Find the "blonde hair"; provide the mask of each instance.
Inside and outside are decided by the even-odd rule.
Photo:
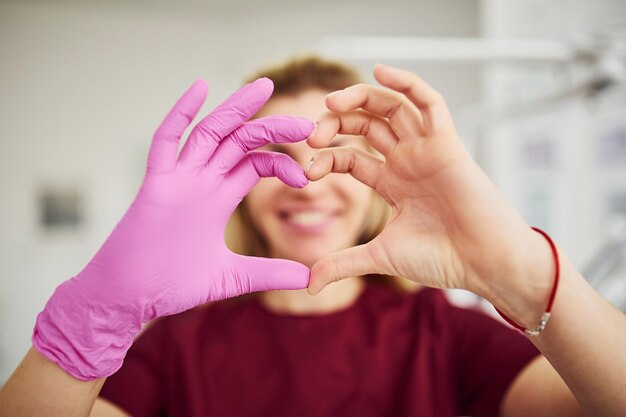
[[[305,56],[295,58],[280,64],[262,69],[248,78],[246,82],[262,77],[270,78],[274,84],[274,97],[290,95],[296,95],[310,89],[320,89],[329,92],[342,89],[363,81],[357,70],[343,63],[324,59],[316,56]],[[239,254],[251,256],[268,256],[268,245],[263,236],[251,220],[245,197],[233,214],[227,226],[225,238],[229,248]],[[378,235],[389,220],[391,209],[382,197],[373,191],[372,196],[371,211],[366,220],[356,243],[361,244],[367,243]],[[370,147],[371,153],[376,151]]]

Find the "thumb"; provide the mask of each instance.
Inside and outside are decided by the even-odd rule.
[[[327,285],[345,278],[365,275],[373,273],[383,273],[372,256],[371,245],[368,243],[343,250],[329,255],[319,260],[312,268],[308,291],[312,295],[317,294]]]
[[[270,290],[297,289],[303,289],[308,287],[310,272],[309,268],[304,265],[297,262],[283,259],[276,259],[236,255],[236,274],[241,286],[247,290],[242,292],[250,292]]]

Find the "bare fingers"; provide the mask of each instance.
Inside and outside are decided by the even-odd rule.
[[[330,148],[321,150],[314,156],[306,170],[306,175],[309,180],[318,180],[331,173],[348,173],[361,182],[376,190],[377,181],[384,165],[384,161],[369,153],[352,147],[339,147],[337,148]]]
[[[398,138],[389,125],[389,123],[383,118],[362,110],[354,110],[344,113],[325,112],[318,121],[317,127],[312,135],[307,141],[310,146],[317,148],[323,148],[328,146],[337,134],[355,135],[364,136],[369,143],[379,152],[384,155],[388,155],[398,143]]]
[[[327,96],[326,105],[332,112],[342,113],[361,108],[371,113],[387,119],[389,124],[400,140],[413,139],[424,134],[422,117],[419,111],[411,101],[405,96],[387,88],[363,84],[358,84],[332,93]]]
[[[423,117],[423,125],[426,136],[435,134],[440,131],[447,131],[454,130],[454,127],[451,115],[443,97],[432,87],[418,76],[412,72],[380,64],[378,64],[374,71],[374,76],[379,83],[406,96],[419,110]]]

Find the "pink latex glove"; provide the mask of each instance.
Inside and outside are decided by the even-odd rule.
[[[146,176],[133,203],[89,264],[76,276],[60,285],[37,318],[32,340],[36,349],[79,380],[90,380],[111,375],[120,368],[125,354],[143,323],[160,316],[175,314],[207,302],[261,290],[307,288],[310,270],[304,265],[288,260],[245,257],[231,252],[224,243],[225,226],[234,209],[261,177],[276,176],[292,187],[303,187],[308,182],[301,167],[286,155],[252,150],[269,142],[295,142],[307,138],[313,129],[311,121],[291,117],[275,116],[246,122],[271,96],[273,85],[269,79],[260,79],[241,88],[195,126],[179,156],[178,149],[180,138],[206,99],[207,85],[203,80],[196,81],[178,101],[155,133],[149,153]]]

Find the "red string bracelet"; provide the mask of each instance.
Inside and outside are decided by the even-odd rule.
[[[532,229],[542,235],[548,242],[552,252],[555,265],[555,275],[553,287],[549,298],[547,306],[536,328],[534,329],[527,329],[514,322],[498,309],[496,307],[496,310],[507,323],[529,336],[538,336],[545,328],[550,317],[559,282],[560,274],[560,265],[557,248],[548,234],[539,228],[532,227]]]

